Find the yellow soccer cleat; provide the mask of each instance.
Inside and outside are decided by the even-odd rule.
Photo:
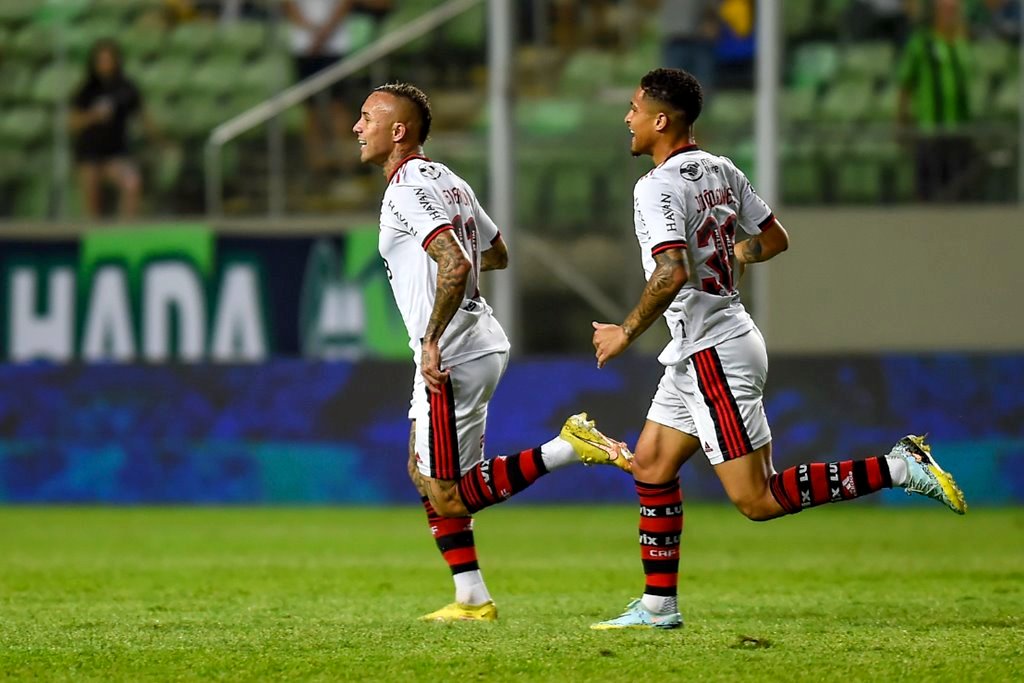
[[[887,457],[903,458],[906,462],[908,469],[908,479],[902,486],[908,494],[917,493],[934,499],[944,504],[958,514],[965,514],[968,506],[961,490],[951,475],[940,467],[931,453],[931,448],[925,441],[925,436],[907,435],[898,441]]]
[[[612,465],[627,472],[631,472],[632,455],[625,443],[614,441],[597,430],[593,420],[588,420],[588,415],[585,412],[571,416],[566,420],[560,433],[560,437],[572,445],[575,451],[586,465],[599,464],[605,464]]]
[[[473,621],[492,622],[497,620],[498,615],[496,605],[492,600],[480,605],[466,605],[454,602],[419,618],[420,621],[447,623],[463,621]]]

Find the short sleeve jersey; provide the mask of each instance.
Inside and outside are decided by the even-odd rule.
[[[755,326],[742,304],[735,282],[733,249],[738,231],[754,236],[774,222],[773,212],[755,192],[744,174],[728,158],[712,155],[692,145],[680,149],[637,182],[634,191],[634,221],[645,273],[648,280],[656,267],[655,256],[672,248],[685,250],[689,278],[664,315],[673,338],[658,358],[666,366],[681,363],[694,353],[745,333]]]
[[[442,367],[448,367],[492,353],[509,349],[508,338],[479,290],[481,253],[499,238],[498,228],[480,205],[471,187],[444,165],[420,156],[406,158],[392,173],[383,198],[380,220],[379,251],[384,261],[391,287],[408,332],[416,364],[420,362],[420,344],[434,307],[438,266],[426,249],[439,234],[450,230],[472,264],[463,301],[440,340]]]

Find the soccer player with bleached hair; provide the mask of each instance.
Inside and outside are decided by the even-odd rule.
[[[631,455],[625,445],[605,437],[583,413],[568,418],[557,438],[512,455],[484,459],[484,438],[488,404],[508,363],[509,341],[479,289],[479,272],[507,267],[507,245],[468,184],[445,165],[424,157],[423,146],[429,135],[432,117],[428,97],[410,84],[386,84],[375,89],[366,99],[353,129],[361,147],[361,161],[381,166],[388,181],[381,208],[379,249],[399,309],[407,328],[416,366],[410,412],[411,425],[408,472],[421,497],[436,544],[451,569],[455,585],[455,602],[421,618],[431,621],[493,621],[498,614],[479,569],[473,534],[473,514],[519,493],[548,472],[575,464],[609,464],[629,472]]]
[[[642,77],[624,120],[632,134],[632,155],[651,155],[656,167],[637,181],[634,191],[634,222],[647,281],[638,303],[622,324],[594,323],[593,342],[599,368],[620,354],[658,318],[664,316],[672,337],[658,359],[665,367],[637,444],[632,469],[640,505],[639,541],[646,582],[643,597],[630,603],[622,616],[592,625],[592,629],[676,628],[682,625],[677,596],[680,537],[684,521],[678,470],[698,450],[704,450],[731,501],[751,520],[769,520],[825,503],[851,500],[891,486],[928,496],[963,514],[968,506],[953,478],[939,467],[923,437],[909,435],[899,440],[887,454],[866,459],[802,464],[777,473],[772,464],[771,436],[762,401],[767,372],[767,356],[763,337],[741,302],[736,283],[748,265],[769,260],[789,248],[789,235],[743,174],[729,159],[703,151],[695,144],[694,125],[704,103],[700,84],[690,73],[677,69],[655,69]]]

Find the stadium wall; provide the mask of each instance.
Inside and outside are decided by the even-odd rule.
[[[1012,352],[1024,350],[1024,323],[1019,255],[1024,252],[1024,210],[1016,207],[982,206],[897,207],[887,206],[861,209],[783,208],[778,214],[792,237],[792,248],[776,262],[768,264],[770,283],[770,325],[766,335],[770,349],[778,353],[899,352],[963,350]]]
[[[192,364],[5,364],[0,372],[0,501],[11,503],[216,504],[385,504],[417,502],[405,473],[408,396],[413,367],[408,361],[319,362],[273,359],[263,363],[240,365]],[[773,429],[777,467],[802,461],[857,457],[880,453],[906,432],[927,432],[944,464],[955,471],[971,503],[1024,503],[1024,354],[983,355],[796,356],[773,354],[766,407]],[[567,414],[587,409],[605,430],[634,444],[660,371],[654,359],[632,354],[599,371],[590,358],[555,359],[523,358],[514,360],[491,405],[486,449],[492,456],[539,444],[556,433]],[[550,475],[512,502],[630,502],[634,496],[629,478],[613,468],[579,468]],[[720,488],[702,457],[696,456],[684,470],[684,490],[690,499],[720,499]],[[873,500],[901,504],[915,502],[894,491]]]

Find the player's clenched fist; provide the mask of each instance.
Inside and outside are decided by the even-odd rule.
[[[599,368],[603,367],[608,361],[622,353],[630,345],[630,340],[621,325],[602,323],[594,321],[592,325],[594,329],[593,342],[596,353],[597,363]]]
[[[436,342],[428,342],[424,341],[422,344],[421,373],[428,388],[431,392],[436,393],[440,392],[441,386],[447,381],[448,373],[440,369],[440,352]]]

